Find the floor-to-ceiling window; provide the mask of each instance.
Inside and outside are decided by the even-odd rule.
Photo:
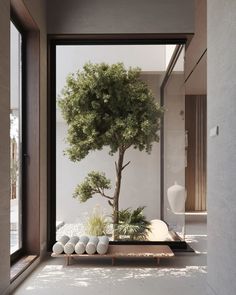
[[[49,130],[52,150],[50,152],[51,164],[49,168],[52,173],[49,188],[51,193],[50,226],[57,239],[62,235],[75,235],[90,234],[87,228],[91,218],[96,212],[108,218],[112,215],[111,209],[107,203],[107,200],[96,195],[85,202],[81,202],[79,198],[73,198],[73,193],[76,185],[81,184],[90,170],[106,171],[107,175],[114,181],[114,172],[115,164],[105,148],[89,153],[86,158],[77,163],[68,159],[68,126],[59,103],[66,94],[63,88],[69,80],[68,75],[74,73],[74,78],[78,71],[83,71],[83,67],[86,62],[97,63],[105,62],[111,64],[122,62],[126,67],[135,66],[141,69],[140,79],[144,80],[158,103],[160,99],[160,87],[176,45],[111,45],[59,44],[51,48],[51,73],[50,84],[52,96],[50,108],[51,113]],[[131,162],[125,172],[122,182],[120,205],[121,210],[132,210],[144,206],[143,212],[149,223],[159,222],[161,209],[160,190],[160,180],[166,177],[169,180],[169,175],[160,175],[160,144],[155,142],[151,155],[147,155],[136,150],[130,149],[126,156],[127,163]],[[172,133],[167,139],[172,140],[171,145],[172,149],[168,150],[168,159],[172,159],[172,165],[180,165],[183,169],[176,171],[177,178],[184,187],[184,180],[185,147],[181,140],[176,143],[176,134]],[[182,104],[182,94],[169,101],[169,107],[165,109],[165,118],[169,117],[166,127],[180,121],[179,128],[184,141],[184,104]],[[147,237],[143,240],[157,242],[165,240],[172,241],[179,240],[179,236],[171,234],[167,229],[165,237]],[[108,225],[107,233],[113,241],[113,227]],[[130,240],[130,235],[120,235],[117,240]],[[181,75],[183,71],[183,57],[176,65],[181,68]],[[166,202],[167,186],[162,190]],[[180,76],[179,70],[174,69],[174,76]],[[171,230],[176,230],[177,224],[171,225]],[[178,159],[176,159],[176,149],[178,145]],[[174,181],[169,181],[169,185],[174,185]],[[165,168],[165,173],[171,172]],[[176,83],[181,85],[180,79]],[[184,225],[181,221],[181,230]],[[185,54],[183,49],[181,57]],[[185,216],[183,211],[180,216]],[[166,148],[170,146],[167,142]],[[112,223],[109,218],[108,223]]]
[[[22,148],[23,144],[22,139],[23,139],[22,120],[22,53],[22,34],[12,21],[10,27],[11,36],[10,53],[10,66],[11,74],[10,78],[11,83],[10,94],[10,150],[11,160],[10,164],[11,182],[10,202],[11,214],[10,226],[11,234],[10,253],[12,254],[18,251],[22,248],[22,202],[23,198],[22,193]]]
[[[107,200],[98,193],[85,202],[81,202],[80,197],[73,197],[74,190],[78,184],[80,185],[91,171],[105,172],[106,177],[111,180],[111,189],[106,189],[104,193],[113,198],[116,180],[115,171],[115,162],[118,158],[118,152],[113,156],[109,156],[109,144],[105,143],[102,149],[92,149],[86,157],[80,161],[73,162],[65,151],[69,148],[68,135],[69,128],[59,103],[63,98],[63,89],[70,73],[84,72],[86,63],[99,64],[103,63],[111,65],[122,63],[126,69],[140,67],[140,78],[151,92],[156,103],[159,103],[159,86],[165,70],[165,59],[166,45],[160,45],[58,45],[56,49],[56,90],[57,94],[56,117],[56,211],[57,240],[61,235],[86,234],[91,235],[104,232],[113,240],[113,208]],[[120,223],[118,227],[119,234],[117,239],[149,240],[148,231],[144,231],[141,226],[146,222],[159,218],[160,171],[160,156],[159,143],[152,140],[152,150],[148,153],[133,148],[134,144],[125,152],[123,165],[130,162],[123,170],[120,188],[119,207]],[[126,97],[126,104],[120,112],[118,108],[120,120],[126,122],[126,116],[135,117],[134,104],[126,114],[129,103]],[[105,113],[102,119],[108,113],[110,117],[115,116],[111,107],[112,101],[109,102],[107,110],[105,104],[100,111]],[[117,86],[112,84],[110,88],[103,85],[109,96],[116,97],[112,90]],[[133,224],[128,220],[123,220],[123,214],[133,214]],[[140,109],[140,113],[149,118],[149,114]],[[135,216],[136,210],[141,210],[140,216]],[[134,235],[130,234],[132,230],[139,233]],[[141,222],[135,220],[139,218],[144,218]],[[92,112],[90,107],[87,112]]]
[[[40,125],[39,113],[40,95],[39,89],[40,83],[39,75],[40,53],[39,51],[40,47],[39,31],[35,22],[30,15],[26,7],[16,4],[11,2],[11,21],[9,22],[10,34],[10,105],[9,112],[10,132],[9,136],[10,148],[10,192],[9,196],[10,206],[10,247],[9,247],[11,266],[11,272],[10,276],[11,282],[35,260],[40,252],[40,230],[39,223],[40,205],[39,201],[40,183],[39,171],[40,159],[40,144],[39,139]]]

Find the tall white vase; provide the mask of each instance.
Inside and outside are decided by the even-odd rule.
[[[184,213],[185,211],[186,192],[185,187],[181,186],[176,181],[175,184],[173,186],[169,187],[167,191],[167,195],[170,207],[173,213]]]

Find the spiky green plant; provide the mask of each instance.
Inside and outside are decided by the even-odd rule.
[[[106,235],[109,223],[106,217],[101,211],[96,208],[93,211],[93,212],[89,217],[86,224],[86,232],[88,235],[95,236],[99,236]]]
[[[130,208],[124,209],[125,210],[120,210],[118,214],[119,216],[119,221],[117,229],[119,235],[128,236],[129,236],[129,239],[134,240],[146,240],[148,232],[149,230],[150,232],[150,223],[146,218],[144,214],[143,215],[144,206],[141,206],[134,210]]]

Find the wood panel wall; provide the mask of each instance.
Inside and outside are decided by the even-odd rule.
[[[187,164],[186,168],[185,169],[185,182],[187,193],[186,207],[186,211],[191,211],[195,210],[195,170],[196,148],[195,150],[196,144],[196,103],[195,96],[186,96],[185,101],[185,129],[187,132],[187,137],[188,137],[186,150]]]
[[[206,152],[207,148],[206,139],[206,107],[206,95],[187,95],[185,101],[185,128],[187,132],[188,140],[188,146],[186,147],[187,157],[187,164],[185,172],[185,180],[187,192],[186,211],[206,211]]]
[[[206,209],[206,153],[206,149],[207,145],[206,138],[206,96],[196,96],[196,134],[196,148],[195,171],[195,211],[205,211]]]

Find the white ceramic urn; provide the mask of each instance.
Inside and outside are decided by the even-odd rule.
[[[173,186],[169,187],[167,191],[167,195],[170,207],[173,213],[184,213],[185,211],[186,192],[185,187],[184,187],[180,185],[175,181],[175,183]]]

